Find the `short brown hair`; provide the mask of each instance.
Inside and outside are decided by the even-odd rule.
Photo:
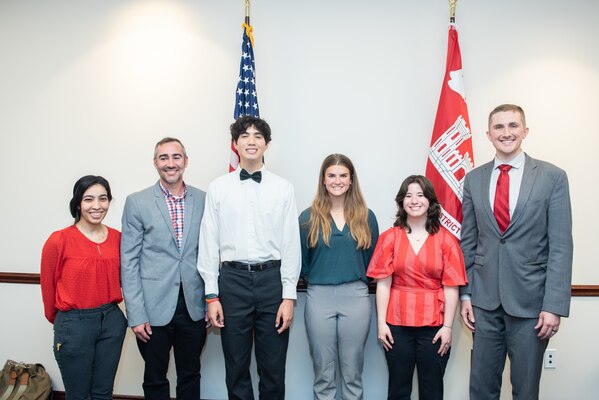
[[[184,157],[187,158],[186,150],[184,146],[180,140],[176,138],[170,137],[165,137],[155,144],[155,148],[154,155],[154,159],[155,159],[157,155],[157,151],[158,147],[164,144],[174,142],[178,143],[181,147],[183,152]]]
[[[489,115],[488,119],[488,123],[489,129],[491,124],[491,119],[494,114],[501,112],[511,111],[520,113],[522,119],[523,127],[526,128],[526,121],[525,114],[523,110],[520,106],[513,104],[502,104],[493,109]]]

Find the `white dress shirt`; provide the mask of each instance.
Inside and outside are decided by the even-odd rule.
[[[509,162],[505,163],[495,157],[494,162],[494,167],[491,176],[489,192],[489,200],[491,205],[491,209],[494,209],[494,202],[498,178],[500,174],[499,166],[506,163],[512,167],[508,172],[510,180],[509,195],[509,211],[510,217],[512,216],[517,203],[522,180],[525,161],[525,154],[522,150],[521,153]]]
[[[494,204],[497,182],[501,171],[500,171],[498,167],[503,164],[507,164],[512,167],[508,172],[510,178],[509,197],[509,210],[510,218],[512,216],[517,203],[518,198],[522,181],[525,159],[525,154],[522,150],[520,154],[510,161],[506,163],[500,160],[496,156],[494,159],[494,165],[491,176],[489,191],[489,199],[492,211],[494,208]],[[464,294],[460,296],[460,300],[470,300],[471,296],[468,294]]]
[[[281,278],[283,290],[283,298],[296,299],[296,287],[301,267],[300,241],[297,209],[293,187],[289,182],[263,168],[261,184],[249,179],[240,181],[240,168],[213,181],[209,186],[200,230],[197,268],[205,283],[205,292],[218,294],[218,281],[220,262],[233,261],[253,264],[273,260],[281,260]]]

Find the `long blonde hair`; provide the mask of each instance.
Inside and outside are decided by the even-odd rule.
[[[351,234],[357,245],[357,249],[365,249],[371,246],[372,238],[368,223],[368,209],[364,200],[353,164],[347,156],[340,154],[331,154],[325,158],[320,169],[320,173],[316,195],[311,206],[311,213],[309,223],[308,246],[312,248],[316,246],[321,228],[324,243],[328,247],[332,230],[330,213],[332,205],[330,197],[325,186],[324,179],[326,171],[330,166],[339,165],[347,168],[350,172],[351,184],[345,196],[344,203],[344,216],[349,228]]]

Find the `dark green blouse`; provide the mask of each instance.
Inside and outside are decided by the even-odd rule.
[[[321,231],[318,242],[315,248],[309,248],[307,243],[309,229],[310,207],[302,212],[299,218],[302,256],[302,266],[301,275],[306,278],[309,284],[334,285],[361,280],[367,283],[366,270],[378,239],[379,232],[376,217],[372,211],[368,209],[368,224],[371,232],[372,242],[370,248],[357,250],[356,243],[349,231],[349,227],[346,223],[341,231],[337,228],[331,216],[332,231],[328,247],[324,244]]]

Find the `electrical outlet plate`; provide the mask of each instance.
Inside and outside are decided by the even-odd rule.
[[[553,369],[557,368],[557,360],[556,356],[557,350],[555,349],[546,349],[544,356],[544,368],[547,369]]]

